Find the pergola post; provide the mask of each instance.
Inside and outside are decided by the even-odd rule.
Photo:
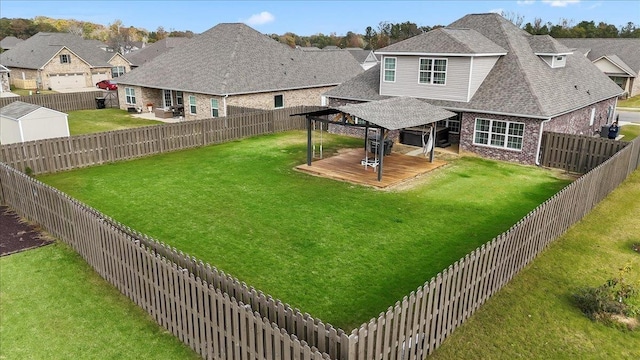
[[[312,121],[309,115],[306,116],[307,122],[307,165],[311,167],[312,157],[312,140],[311,121]]]
[[[379,129],[379,136],[377,152],[378,152],[378,157],[379,161],[377,171],[378,169],[377,180],[381,182],[382,176],[383,163],[384,151],[384,129],[380,128]]]
[[[435,125],[432,125],[430,131],[431,144],[430,157],[430,161],[432,164],[434,160],[435,142]]]

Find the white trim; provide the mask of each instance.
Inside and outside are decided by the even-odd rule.
[[[447,73],[448,63],[448,59],[446,58],[421,57],[418,58],[418,85],[446,86]],[[434,82],[436,72],[435,67],[435,62],[438,60],[444,60],[445,62],[444,79],[444,83],[440,84]],[[431,60],[431,70],[421,70],[421,64],[422,60]],[[420,76],[423,72],[431,74],[431,82],[420,82]],[[437,71],[437,73],[442,73],[442,71]]]
[[[574,53],[572,52],[564,52],[560,53],[534,53],[535,55],[540,56],[562,56],[571,55]]]
[[[479,57],[498,56],[502,56],[507,54],[507,52],[501,53],[486,53],[478,54],[456,53],[436,53],[414,52],[388,52],[375,52],[376,55],[383,55],[406,56],[429,56],[452,57]]]
[[[471,97],[471,84],[473,69],[473,58],[472,56],[470,60],[469,75],[468,86],[467,93],[467,97],[466,102],[469,102]]]
[[[19,130],[21,143],[22,142],[26,141],[24,139],[24,134],[22,126],[22,121],[18,120]]]
[[[541,143],[542,139],[544,124],[548,123],[552,119],[550,118],[545,120],[544,120],[540,123],[540,127],[538,141],[537,145],[536,156],[535,165],[540,166],[540,165]]]
[[[590,121],[589,126],[593,126],[595,121],[595,115],[596,109],[597,108],[593,107],[591,109]]]
[[[125,104],[130,105],[136,105],[136,99],[135,88],[131,87],[125,87]],[[128,95],[127,92],[128,89],[133,91],[133,95]],[[132,103],[128,101],[130,97],[133,97],[134,102]]]
[[[521,152],[524,145],[525,132],[526,124],[522,122],[494,119],[490,119],[479,117],[475,117],[473,125],[472,143],[474,146],[478,146],[494,148],[503,150],[507,150]],[[504,145],[502,146],[492,145],[491,142],[492,138],[491,135],[495,133],[492,132],[493,122],[501,122],[506,123],[505,132],[504,134],[496,133],[495,134],[504,136]],[[489,131],[480,131],[483,133],[487,133],[488,137],[487,139],[488,143],[486,144],[476,142],[477,124],[477,120],[482,120],[489,121]],[[510,124],[522,124],[522,135],[509,135]],[[508,147],[509,137],[521,139],[521,146],[519,149],[513,148]]]
[[[189,104],[189,114],[193,115],[197,115],[197,99],[195,95],[190,95],[188,96]],[[192,106],[191,101],[192,97],[194,99],[194,103],[193,105],[195,108],[195,112],[192,112]]]
[[[396,82],[397,74],[397,57],[383,57],[382,62],[381,81],[387,83],[394,83]],[[386,69],[386,60],[389,59],[393,59],[394,61],[394,68],[392,69]],[[385,74],[387,70],[392,71],[393,71],[393,80],[386,80],[386,74]]]
[[[616,67],[622,71],[630,77],[635,77],[638,75],[630,73],[621,66],[611,59],[606,55],[604,55],[593,61],[591,62],[595,65],[596,62],[602,59],[604,59],[608,61],[608,62]]]
[[[210,98],[211,116],[214,117],[220,117],[219,106],[219,100],[216,98]],[[214,115],[213,113],[215,109],[218,113],[218,115]],[[215,101],[216,103],[216,107],[213,106],[213,102]]]
[[[285,107],[284,94],[275,94],[273,100],[274,98],[274,109],[281,109]],[[282,106],[278,107],[276,105],[276,97],[278,97],[279,95],[282,99]]]

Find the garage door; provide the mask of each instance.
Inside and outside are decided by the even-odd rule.
[[[103,80],[108,80],[109,78],[108,74],[105,72],[101,73],[96,73],[92,74],[92,84],[94,85],[99,82]]]
[[[50,81],[50,87],[54,90],[69,89],[82,88],[86,87],[85,79],[83,74],[58,74],[56,75],[51,75],[49,79]]]

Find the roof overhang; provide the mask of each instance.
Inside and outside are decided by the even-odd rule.
[[[507,52],[495,53],[435,53],[413,52],[396,52],[398,51],[390,52],[383,51],[381,52],[375,52],[376,55],[399,56],[429,56],[452,57],[483,57],[498,56],[502,56],[507,54]]]
[[[617,61],[611,57],[606,55],[604,55],[600,57],[591,62],[594,63],[594,64],[599,61],[603,59],[607,61],[614,66],[619,69],[624,73],[630,76],[631,77],[636,77],[637,75],[628,65],[621,60]]]

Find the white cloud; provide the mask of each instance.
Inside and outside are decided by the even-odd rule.
[[[565,7],[569,5],[570,4],[576,4],[580,2],[580,0],[542,0],[542,2],[548,4],[553,7]]]
[[[505,9],[499,8],[495,9],[494,9],[487,11],[490,13],[502,14],[504,10]]]
[[[535,3],[535,0],[518,0],[517,3],[519,5],[530,5]]]
[[[248,25],[252,26],[261,25],[272,22],[276,19],[275,18],[271,13],[265,11],[258,14],[254,14],[249,18],[243,21],[245,23]]]

